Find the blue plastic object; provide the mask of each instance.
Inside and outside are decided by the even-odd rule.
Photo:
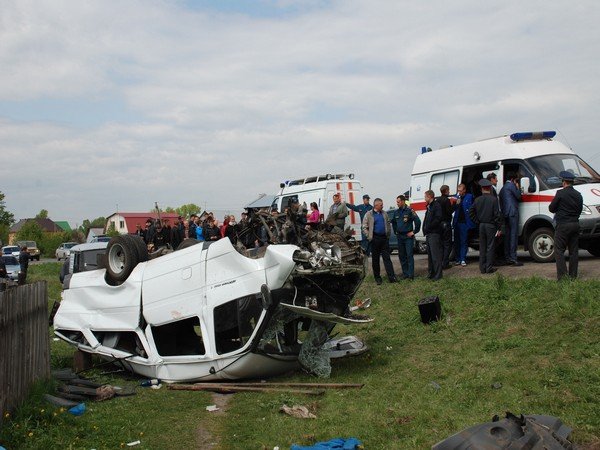
[[[68,412],[75,416],[79,416],[83,415],[86,409],[86,407],[84,403],[81,403],[69,409]]]
[[[361,441],[355,438],[335,438],[328,441],[320,442],[316,443],[311,446],[301,446],[294,444],[291,446],[291,450],[356,450],[362,445]]]

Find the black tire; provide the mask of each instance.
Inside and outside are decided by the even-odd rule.
[[[138,263],[138,253],[137,248],[134,242],[124,236],[116,236],[111,239],[107,247],[106,254],[106,273],[110,282],[117,283],[121,283],[126,280]]]
[[[595,242],[592,244],[588,244],[587,248],[586,249],[589,253],[596,257],[600,257],[600,242]]]
[[[147,247],[145,243],[141,237],[135,235],[131,235],[123,235],[133,244],[136,249],[138,257],[138,262],[143,262],[148,261],[149,257]]]
[[[533,231],[529,237],[528,242],[529,252],[532,258],[537,262],[546,263],[554,261],[555,254],[554,249],[554,229],[547,227],[542,227]]]
[[[179,250],[187,248],[198,244],[203,242],[193,238],[186,238],[188,239],[184,239],[182,243],[177,247],[177,250]]]

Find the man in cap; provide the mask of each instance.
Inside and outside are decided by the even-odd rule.
[[[521,266],[524,265],[517,261],[518,229],[519,219],[519,203],[522,201],[518,178],[518,174],[512,172],[508,174],[506,182],[500,191],[500,204],[504,220],[505,227],[504,248],[505,257],[508,265]]]
[[[500,232],[502,218],[497,200],[491,193],[492,183],[486,179],[480,179],[479,184],[482,190],[482,195],[476,198],[469,212],[471,218],[474,222],[479,224],[479,266],[481,274],[493,273],[497,270],[493,267],[494,255],[495,238]]]
[[[566,278],[567,274],[567,267],[565,257],[565,252],[568,246],[569,254],[569,261],[568,276],[572,279],[577,278],[578,264],[578,241],[580,229],[579,222],[579,217],[582,211],[583,205],[583,199],[581,194],[573,187],[575,176],[572,172],[562,171],[559,175],[562,179],[562,183],[563,189],[559,190],[549,206],[549,211],[555,214],[555,255],[558,280]]]
[[[391,232],[391,227],[389,218],[387,214],[383,209],[383,200],[377,197],[374,201],[374,205],[373,209],[367,212],[362,223],[362,231],[367,237],[371,244],[372,252],[372,267],[375,280],[378,285],[382,285],[382,280],[380,274],[380,263],[379,258],[382,257],[387,275],[391,284],[397,281],[394,271],[390,256],[389,239]]]
[[[423,195],[427,204],[426,211],[423,223],[423,232],[426,238],[428,259],[428,278],[434,281],[440,280],[442,276],[443,250],[443,245],[442,241],[443,229],[442,225],[443,215],[442,208],[433,191],[428,189]]]
[[[357,205],[346,203],[347,208],[355,212],[358,212],[360,216],[361,225],[367,212],[373,209],[373,207],[370,203],[370,195],[366,194],[362,196],[363,204]],[[367,256],[370,256],[370,245],[366,235],[361,232],[362,238],[361,242],[361,246]]]
[[[333,195],[333,203],[330,208],[326,221],[327,224],[336,226],[343,232],[345,228],[345,219],[349,213],[345,203],[342,202],[341,198],[341,194],[338,192]]]
[[[403,274],[403,279],[414,280],[414,255],[413,257],[415,238],[415,233],[418,233],[421,227],[421,220],[413,209],[406,205],[406,196],[400,195],[396,198],[398,209],[393,211],[391,219],[393,228],[398,240],[398,252]]]

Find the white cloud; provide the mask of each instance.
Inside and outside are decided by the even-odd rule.
[[[0,138],[0,153],[19,171],[3,169],[8,207],[22,218],[46,208],[53,218],[75,221],[108,214],[115,209],[148,210],[155,200],[173,206],[191,202],[228,207],[240,206],[260,192],[273,192],[281,180],[322,172],[355,172],[371,195],[382,195],[388,204],[407,187],[411,165],[422,144],[434,148],[531,128],[560,128],[581,155],[597,153],[594,134],[599,115],[598,85],[600,42],[596,27],[600,14],[595,2],[504,2],[497,5],[472,1],[412,3],[385,1],[293,2],[256,3],[258,7],[298,8],[294,15],[253,17],[227,11],[188,10],[183,2],[129,2],[15,1],[0,9]],[[42,122],[36,114],[35,101],[80,102],[93,120],[96,99],[123,99],[127,122],[97,120],[92,127],[68,122],[58,114],[54,122]],[[31,104],[30,119],[11,120],[10,105]],[[36,175],[23,180],[20,168]]]

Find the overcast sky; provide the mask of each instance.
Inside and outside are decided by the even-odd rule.
[[[162,207],[193,203],[215,210],[230,209],[236,212],[260,193],[275,193],[280,181],[323,173],[355,173],[371,196],[382,196],[386,205],[392,205],[396,195],[408,189],[411,168],[421,146],[437,148],[520,131],[553,130],[594,167],[600,168],[600,4],[597,0],[563,1],[363,1],[278,0],[124,1],[0,0],[0,189],[6,196],[6,206],[18,219],[32,216],[46,208],[53,220],[67,220],[73,225],[118,211],[148,211],[157,200]]]

